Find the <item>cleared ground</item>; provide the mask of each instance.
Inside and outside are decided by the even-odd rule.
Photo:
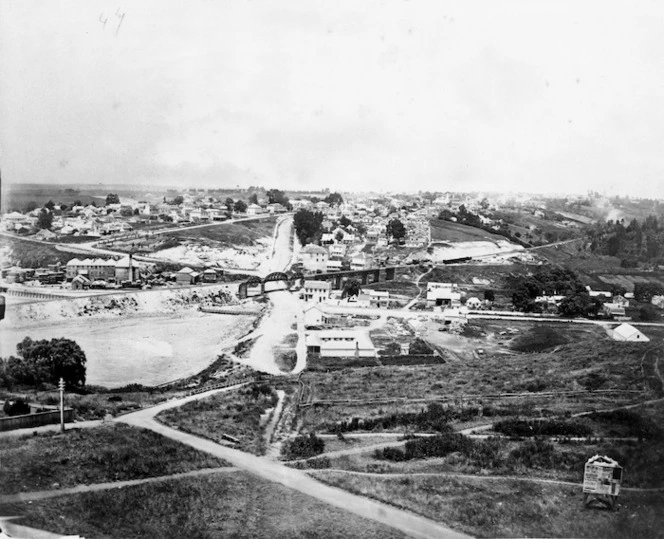
[[[198,228],[190,230],[186,229],[168,234],[167,236],[181,240],[206,240],[214,242],[215,244],[234,245],[254,245],[258,239],[266,238],[271,238],[273,233],[277,217],[261,219],[243,222]]]
[[[148,385],[157,385],[196,374],[213,362],[226,346],[232,346],[233,342],[251,329],[255,317],[212,314],[208,314],[190,310],[185,316],[181,314],[169,314],[153,316],[124,316],[112,319],[88,318],[55,321],[49,324],[45,323],[36,328],[13,327],[3,328],[0,356],[6,357],[16,354],[16,344],[28,336],[34,339],[67,338],[75,341],[81,346],[87,357],[87,383],[109,387],[118,387],[133,383]]]
[[[456,242],[479,241],[506,241],[505,237],[495,234],[490,233],[481,229],[444,220],[430,220],[432,242]]]

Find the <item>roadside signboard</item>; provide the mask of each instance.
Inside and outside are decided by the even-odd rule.
[[[615,500],[619,493],[622,480],[623,470],[616,461],[605,456],[596,455],[587,461],[585,465],[583,485],[584,501],[586,505],[589,503],[589,496],[593,494],[596,498],[603,497],[607,497],[612,508],[615,504]]]

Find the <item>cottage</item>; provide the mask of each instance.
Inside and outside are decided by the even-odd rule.
[[[326,267],[329,256],[328,251],[322,247],[310,244],[309,244],[300,251],[298,258],[304,270],[311,272],[322,272],[326,270]]]
[[[342,271],[343,267],[343,264],[341,260],[333,260],[331,259],[327,261],[326,265],[326,269],[329,273],[330,272]]]
[[[328,321],[328,317],[317,305],[313,304],[306,308],[303,315],[305,327],[319,326],[324,324]]]
[[[606,316],[613,316],[620,317],[625,316],[625,309],[622,303],[608,302],[603,304],[602,308],[603,312]]]
[[[626,323],[624,323],[610,331],[610,334],[613,339],[617,341],[636,342],[649,342],[650,339],[637,329],[631,325]]]
[[[459,289],[456,284],[448,283],[429,282],[427,285],[427,295],[426,297],[428,306],[456,307],[460,306],[461,294],[455,290]]]
[[[371,307],[378,308],[388,308],[390,300],[388,291],[370,290],[368,294],[369,294],[370,298],[370,303]]]
[[[201,282],[208,283],[216,283],[218,279],[218,277],[217,273],[214,269],[208,268],[210,269],[207,269],[201,273]],[[177,275],[176,278],[177,280]]]
[[[334,243],[336,244],[329,245],[328,249],[331,257],[341,257],[345,256],[347,248],[345,244],[339,243]]]
[[[178,271],[175,275],[176,279],[176,283],[182,285],[190,285],[195,283],[195,281],[199,274],[189,267],[185,267]]]
[[[83,275],[79,274],[72,279],[71,286],[72,290],[77,290],[88,289],[92,283],[92,281]]]
[[[325,281],[305,280],[301,294],[302,299],[316,303],[320,303],[328,300],[329,299],[332,286],[330,282]]]
[[[312,353],[318,353],[322,357],[376,357],[376,350],[367,332],[352,330],[324,330],[322,331],[312,332],[306,335],[307,352]]]
[[[260,214],[263,213],[263,208],[260,206],[256,204],[252,203],[247,207],[246,214],[250,216],[255,216]]]
[[[373,265],[373,257],[366,253],[362,252],[352,257],[350,266],[351,270],[361,270],[370,269]]]
[[[475,297],[470,297],[466,302],[466,306],[468,309],[475,310],[479,310],[482,306],[482,302],[479,298]]]

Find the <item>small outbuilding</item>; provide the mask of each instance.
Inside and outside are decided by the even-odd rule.
[[[616,341],[633,342],[648,342],[651,340],[637,329],[631,325],[626,323],[624,323],[614,328],[610,333],[611,337]]]

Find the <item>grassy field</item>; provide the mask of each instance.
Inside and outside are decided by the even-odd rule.
[[[645,384],[641,364],[647,345],[613,342],[597,328],[588,333],[575,327],[562,335],[568,342],[540,352],[501,354],[489,352],[480,356],[469,355],[463,360],[448,360],[445,364],[433,365],[369,367],[361,369],[344,369],[333,372],[306,372],[301,379],[314,387],[315,400],[362,401],[373,399],[417,399],[438,400],[463,411],[464,421],[471,421],[471,410],[487,416],[535,416],[581,412],[596,409],[600,410],[657,397]],[[354,404],[347,402],[332,406],[315,406],[302,412],[307,428],[319,429],[339,421],[354,417],[374,417],[402,410],[419,410],[425,403],[400,403]],[[634,392],[612,393],[596,393],[597,389],[626,390]],[[504,393],[522,393],[520,398],[495,396]],[[566,396],[561,391],[578,391],[582,394]],[[508,335],[503,347],[508,347],[512,337]],[[552,391],[555,395],[541,395]]]
[[[223,461],[151,432],[117,424],[90,429],[71,429],[64,434],[45,433],[33,436],[0,438],[0,493],[5,494],[55,488],[56,483],[61,487],[70,487],[83,484],[144,478],[226,465]]]
[[[84,537],[107,538],[160,538],[164,539],[243,538],[295,538],[344,539],[350,537],[373,539],[397,539],[405,536],[384,525],[358,517],[281,486],[263,481],[244,473],[238,473],[183,479],[95,493],[75,495],[30,503],[0,506],[0,514],[24,516],[20,523],[64,534],[79,534]]]
[[[0,247],[9,247],[11,251],[9,258],[6,262],[26,268],[36,268],[59,262],[64,265],[71,259],[82,256],[74,253],[68,253],[59,251],[53,246],[33,242],[22,239],[20,237],[12,238],[2,236],[0,239]]]
[[[258,239],[272,238],[277,217],[274,217],[231,224],[224,224],[190,230],[181,230],[168,235],[168,237],[174,238],[180,240],[206,240],[230,246],[237,245],[254,245]]]
[[[78,419],[102,419],[108,414],[115,416],[151,406],[168,399],[185,395],[181,392],[141,391],[105,391],[85,395],[71,393],[67,395],[67,405],[73,408]],[[59,394],[56,390],[51,392],[20,393],[27,396],[29,401],[52,405],[59,404]],[[4,393],[0,392],[0,396]]]
[[[484,241],[509,241],[505,237],[495,234],[493,234],[481,229],[444,220],[430,220],[432,242],[440,241],[451,242]]]
[[[181,407],[165,411],[157,416],[165,424],[176,427],[184,431],[219,442],[229,442],[223,435],[228,435],[240,440],[236,448],[256,454],[263,454],[265,450],[265,442],[263,437],[264,427],[261,421],[261,415],[276,405],[277,399],[276,392],[270,387],[263,385],[252,385],[233,392],[225,392],[203,399],[190,402]]]
[[[623,492],[619,499],[619,512],[594,509],[584,509],[581,488],[568,486],[550,485],[511,480],[466,479],[446,477],[388,477],[351,475],[330,471],[316,473],[316,477],[330,484],[416,512],[478,537],[534,537],[661,538],[664,527],[664,513],[660,510],[664,503],[664,493]]]
[[[10,185],[3,194],[2,201],[2,211],[23,210],[29,202],[34,201],[40,207],[49,202],[50,200],[57,204],[62,203],[72,206],[74,201],[80,200],[83,205],[91,204],[93,201],[99,206],[105,205],[105,198],[92,196],[91,195],[78,192],[68,192],[64,189],[55,188],[49,185],[39,186]]]

